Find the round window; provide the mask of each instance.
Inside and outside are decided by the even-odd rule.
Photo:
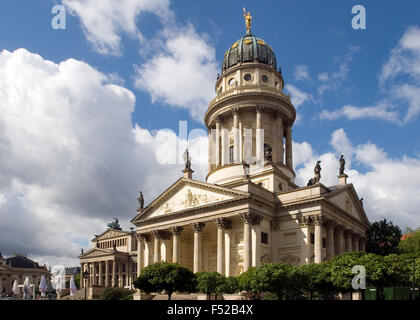
[[[236,84],[236,80],[233,78],[231,78],[228,82],[229,86],[232,86]]]
[[[262,76],[262,81],[264,82],[268,82],[268,77],[265,75]]]
[[[246,81],[250,81],[252,79],[252,75],[248,73],[244,75],[244,80]]]

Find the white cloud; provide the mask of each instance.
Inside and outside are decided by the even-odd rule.
[[[328,111],[330,110],[323,110],[319,115],[320,119],[335,120],[339,118],[345,117],[349,120],[368,119],[372,119],[376,120],[379,119],[384,120],[395,123],[400,123],[397,112],[389,110],[392,107],[386,103],[381,103],[375,106],[359,107],[350,105],[346,105],[339,109]]]
[[[418,209],[420,202],[420,158],[411,158],[404,156],[399,159],[391,159],[386,152],[371,142],[355,146],[352,145],[343,128],[333,132],[330,142],[334,149],[334,153],[328,152],[321,154],[316,154],[311,146],[305,142],[301,143],[294,142],[294,149],[297,145],[298,151],[293,155],[304,154],[304,161],[294,158],[296,177],[296,184],[301,185],[306,185],[308,181],[314,174],[313,169],[317,160],[321,160],[321,183],[327,186],[336,185],[338,181],[337,177],[339,165],[338,158],[341,153],[345,153],[346,163],[346,172],[349,176],[348,181],[354,184],[359,196],[363,198],[365,210],[371,222],[385,218],[391,220],[402,228],[407,226],[415,228],[420,226]],[[364,172],[354,167],[355,162],[361,167],[368,168]],[[301,152],[303,144],[305,152]]]
[[[325,82],[329,80],[329,74],[327,72],[323,72],[323,73],[318,74],[318,80],[323,81],[321,82]]]
[[[187,26],[174,32],[169,32],[165,34],[163,41],[163,48],[155,54],[152,58],[136,68],[136,79],[135,83],[136,87],[150,93],[153,102],[160,102],[176,108],[181,108],[188,109],[192,117],[197,120],[201,121],[209,103],[214,96],[214,84],[216,80],[218,65],[216,61],[216,55],[214,47],[209,45],[205,34],[201,35],[197,34],[192,25]]]
[[[350,167],[350,161],[353,156],[354,152],[351,142],[347,136],[347,135],[342,127],[341,129],[335,130],[332,134],[330,144],[333,147],[337,154],[342,155],[346,158],[348,159],[347,162],[347,166]]]
[[[300,90],[300,89],[293,85],[289,84],[285,86],[285,90],[289,92],[291,95],[291,99],[293,104],[296,108],[297,109],[298,108],[307,101],[313,99],[312,95],[304,92]]]
[[[419,80],[420,74],[420,28],[416,27],[409,27],[400,40],[396,48],[391,51],[389,59],[383,67],[380,77],[380,83],[383,84],[387,81],[392,79],[401,74],[406,74],[410,76],[414,79]]]
[[[88,40],[96,51],[102,54],[121,55],[121,35],[126,34],[140,40],[144,38],[137,24],[138,18],[144,14],[151,13],[159,17],[161,21],[168,21],[172,14],[169,8],[170,0],[99,0],[63,0],[63,4],[68,8],[71,14],[77,15],[80,19],[83,29]]]
[[[379,78],[379,85],[386,94],[386,97],[372,106],[357,106],[347,105],[337,110],[331,111],[323,110],[319,118],[333,120],[344,117],[349,120],[364,119],[376,119],[383,120],[403,125],[417,118],[420,112],[420,28],[410,26],[399,41],[397,46],[391,50],[390,55],[387,61],[383,66]],[[401,115],[405,112],[405,116]]]
[[[306,81],[310,79],[309,70],[308,71],[308,66],[304,65],[297,65],[295,69],[294,76],[294,77],[296,81]]]
[[[5,195],[0,193],[0,207],[6,204],[8,203],[6,202],[8,202],[6,197]]]
[[[76,263],[81,247],[86,247],[93,235],[102,232],[113,217],[118,217],[126,230],[129,226],[129,221],[135,216],[136,200],[139,190],[143,190],[147,203],[182,175],[182,164],[162,165],[158,162],[162,148],[171,134],[166,131],[149,132],[131,124],[131,114],[134,110],[135,96],[127,89],[110,83],[106,76],[85,63],[72,59],[57,64],[22,49],[12,52],[4,50],[0,54],[0,128],[0,193],[3,199],[0,208],[0,240],[2,253],[25,252],[44,263]],[[207,167],[196,165],[206,154],[208,139],[198,136],[191,143],[194,177],[203,178]]]
[[[135,67],[135,87],[149,93],[154,103],[161,103],[177,108],[187,109],[193,118],[201,122],[210,100],[215,96],[214,85],[219,68],[219,64],[216,60],[216,52],[206,34],[198,34],[192,24],[184,25],[177,24],[174,12],[170,11],[170,0],[122,0],[118,1],[110,0],[64,0],[64,4],[69,8],[71,13],[79,17],[84,31],[88,40],[97,52],[104,54],[122,55],[122,35],[128,35],[139,39],[141,46],[139,53],[144,62]],[[157,36],[146,41],[139,27],[138,21],[144,14],[152,14],[157,16],[163,24],[162,29],[157,32]]]
[[[322,82],[318,87],[318,94],[322,95],[328,90],[336,90],[343,82],[347,77],[349,70],[349,66],[352,61],[355,54],[359,49],[356,45],[348,48],[348,52],[346,53],[344,57],[335,57],[333,60],[333,66],[338,69],[329,73],[325,72],[318,74],[318,79]]]

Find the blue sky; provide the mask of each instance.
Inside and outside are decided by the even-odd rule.
[[[300,184],[311,177],[314,163],[319,158],[324,160],[324,184],[334,184],[336,160],[341,152],[347,156],[350,179],[365,199],[366,210],[371,221],[387,217],[403,228],[420,226],[417,209],[420,204],[420,147],[418,141],[420,116],[420,3],[413,1],[392,2],[374,1],[212,1],[126,0],[122,1],[62,0],[66,7],[66,30],[53,30],[51,8],[62,1],[38,0],[34,1],[14,0],[0,3],[0,48],[4,61],[0,60],[4,90],[1,103],[0,130],[3,134],[4,164],[0,166],[0,213],[5,217],[2,228],[23,220],[39,225],[46,221],[85,221],[83,227],[74,225],[53,249],[28,237],[3,239],[6,252],[27,251],[46,261],[74,261],[80,246],[86,246],[92,234],[102,232],[105,222],[118,215],[126,228],[134,214],[132,201],[139,189],[146,190],[146,203],[154,198],[179,176],[179,165],[163,167],[156,163],[156,145],[171,133],[161,130],[167,128],[177,133],[179,121],[188,121],[188,128],[204,128],[201,118],[206,106],[214,94],[213,86],[224,54],[230,45],[245,33],[242,6],[253,15],[252,32],[272,45],[286,82],[285,90],[292,95],[300,117],[294,127],[295,169]],[[366,7],[366,30],[353,30],[351,8],[358,3]],[[196,169],[197,178],[205,177],[205,164]],[[79,192],[81,180],[90,189],[84,193]],[[50,161],[37,160],[38,149]],[[10,118],[17,115],[20,120],[12,127]],[[70,250],[63,250],[58,246],[71,242]],[[64,83],[51,79],[50,74],[56,74]],[[68,169],[85,175],[66,174]],[[57,228],[62,230],[64,222],[57,222]],[[63,200],[63,193],[70,193],[69,199]],[[61,102],[70,105],[61,111]],[[197,144],[206,143],[204,139],[197,138]],[[70,94],[78,93],[81,101]],[[195,159],[207,157],[196,154]],[[36,92],[31,91],[35,81]]]

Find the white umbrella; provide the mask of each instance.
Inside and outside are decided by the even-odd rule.
[[[16,294],[20,294],[19,293],[18,283],[16,279],[13,284],[12,290],[13,294],[18,295]]]
[[[77,288],[75,284],[74,277],[72,276],[70,280],[70,296],[74,296],[74,294],[77,290]]]
[[[31,291],[32,291],[31,289],[30,282],[28,277],[26,277],[25,280],[23,287],[23,298],[24,300],[28,300],[30,299]]]
[[[48,288],[46,280],[44,275],[43,274],[39,285],[39,289],[41,293],[41,296],[44,297],[45,297],[45,295],[48,290]]]

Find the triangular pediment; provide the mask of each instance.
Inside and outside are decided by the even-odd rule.
[[[369,223],[368,219],[361,203],[353,186],[351,184],[332,192],[329,196],[325,197],[331,202],[342,209],[348,214],[363,223]]]
[[[80,255],[79,258],[84,259],[92,258],[96,257],[110,255],[114,253],[112,252],[114,251],[105,249],[97,248],[93,248]]]
[[[149,219],[185,210],[189,210],[230,200],[247,197],[249,193],[194,180],[181,178],[157,198],[139,215],[131,221],[134,223],[140,220]]]
[[[130,232],[109,228],[101,234],[95,237],[92,241],[93,241],[100,240],[98,241],[110,239],[123,236],[126,236]]]

